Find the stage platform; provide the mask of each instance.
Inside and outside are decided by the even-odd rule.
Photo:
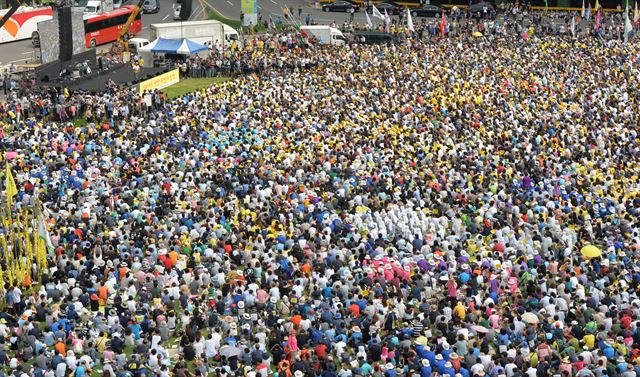
[[[136,74],[132,67],[128,64],[113,64],[107,69],[101,68],[96,62],[95,50],[88,50],[90,51],[75,55],[71,61],[66,62],[56,61],[42,65],[35,70],[36,85],[40,87],[54,87],[61,88],[65,87],[74,91],[78,90],[90,92],[99,92],[107,90],[107,84],[110,80],[119,86],[123,86],[133,87],[142,81],[147,80],[170,70],[169,68],[143,68]],[[87,75],[80,75],[77,67],[85,63],[91,68],[91,73]],[[69,72],[68,74],[62,74],[65,70]]]

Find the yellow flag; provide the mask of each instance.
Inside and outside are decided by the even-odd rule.
[[[18,191],[8,162],[7,161],[6,167],[5,182],[7,202],[7,206],[10,207],[12,202],[13,196],[17,195]]]

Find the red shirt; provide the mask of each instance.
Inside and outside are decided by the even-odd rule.
[[[319,359],[323,359],[326,355],[326,351],[327,347],[326,345],[321,343],[315,347],[315,353]]]
[[[348,313],[353,313],[354,317],[357,318],[360,316],[360,308],[357,304],[353,303],[354,304],[351,304],[347,310]]]

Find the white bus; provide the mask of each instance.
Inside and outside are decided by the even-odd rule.
[[[9,19],[0,30],[0,43],[5,43],[32,38],[35,33],[37,36],[37,24],[42,21],[52,20],[52,7],[33,8],[29,7],[20,7]],[[0,10],[0,18],[2,18],[10,9]]]

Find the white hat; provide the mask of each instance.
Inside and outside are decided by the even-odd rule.
[[[244,301],[239,301],[237,305],[237,306],[239,309],[243,309],[245,306],[245,305]]]
[[[295,370],[294,376],[297,377],[303,377],[304,375],[304,373],[302,371],[298,370],[296,372]]]
[[[443,358],[442,354],[437,354],[435,358],[437,360],[443,360]]]
[[[448,360],[445,364],[445,368],[450,368],[452,367],[452,363],[449,361]]]
[[[423,366],[430,366],[430,363],[428,359],[422,359],[421,362]]]
[[[394,369],[394,365],[392,363],[388,363],[385,365],[385,369],[390,370]]]

